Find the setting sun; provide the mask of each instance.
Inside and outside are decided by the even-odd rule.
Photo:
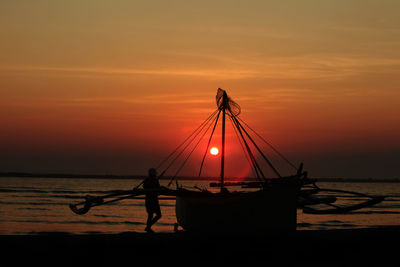
[[[218,155],[219,151],[220,150],[216,147],[212,147],[210,150],[210,153],[215,156]]]

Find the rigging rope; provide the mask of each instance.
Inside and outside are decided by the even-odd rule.
[[[177,147],[167,158],[167,159],[162,162],[163,163],[171,157],[174,153],[178,151],[178,150],[182,145],[186,143],[189,138],[194,135],[194,136],[170,163],[159,176],[159,178],[163,176],[165,173],[179,157],[193,141],[197,136],[204,128],[208,123],[215,115],[218,111],[218,109],[212,113],[206,120],[201,123],[199,127],[197,127],[195,131],[187,138],[186,138],[184,142]],[[162,165],[161,163],[160,166]]]
[[[217,117],[215,121],[214,126],[209,139],[205,152],[203,156],[203,157],[200,168],[198,176],[200,177],[201,176],[202,168],[205,160],[206,154],[207,156],[208,149],[212,139],[219,117],[222,110],[220,109],[218,113]]]
[[[197,127],[182,143],[166,157],[156,168],[157,169],[159,169],[165,162],[169,160],[169,159],[182,145],[186,143],[186,142],[194,133],[198,131],[199,128],[216,114],[219,110],[220,109],[216,109],[213,113]]]
[[[297,167],[284,156],[270,143],[267,141],[259,134],[245,122],[239,117],[236,117],[243,123],[252,131],[264,142],[276,153],[285,161],[292,167],[296,170],[298,169]]]
[[[202,133],[200,138],[185,159],[175,174],[171,179],[168,185],[169,186],[185,165],[196,148],[209,130],[212,124],[214,124],[211,134],[209,138],[205,152],[203,156],[199,172],[199,177],[200,177],[208,150],[222,110],[227,110],[236,135],[247,160],[252,167],[252,171],[256,174],[257,178],[261,181],[266,179],[264,174],[253,153],[249,145],[246,140],[245,135],[249,139],[276,175],[281,178],[281,176],[277,170],[257,145],[247,131],[240,122],[241,122],[249,129],[253,132],[276,153],[293,168],[297,170],[296,166],[285,157],[270,143],[266,140],[238,116],[240,113],[240,106],[228,97],[228,103],[223,102],[224,97],[222,96],[226,95],[225,91],[219,88],[216,98],[218,109],[216,110],[210,115],[173,151],[155,168],[158,169],[165,164],[172,158],[174,158],[159,176],[160,179],[165,173],[195,140]]]
[[[251,137],[240,123],[235,116],[234,119],[240,127],[245,133],[248,137],[259,152],[270,167],[279,178],[281,177],[281,176],[274,166],[272,164],[260,149]]]
[[[260,179],[258,172],[254,169],[254,165],[251,161],[247,153],[246,152],[245,148],[240,137],[239,136],[238,132],[235,126],[233,119],[232,119],[230,115],[229,117],[236,136],[241,146],[243,152],[249,164],[252,168],[253,175],[259,179]]]
[[[261,168],[260,167],[257,162],[252,152],[243,135],[239,122],[236,119],[235,121],[235,116],[232,116],[232,118],[235,123],[236,128],[237,128],[239,133],[243,140],[247,150],[248,154],[250,157],[253,163],[254,168],[256,172],[260,172],[261,175],[264,180],[266,180]],[[257,175],[257,178],[259,178],[259,175]]]
[[[207,133],[210,128],[212,124],[213,123],[210,123],[203,134],[202,135],[185,159],[183,163],[182,163],[180,167],[175,174],[171,179],[168,185],[169,187],[172,182],[177,176],[178,174],[182,169],[190,157],[191,155],[197,147],[204,137],[206,133]],[[218,115],[216,119],[214,119],[217,123],[218,118],[220,113],[218,113]],[[205,128],[203,127],[201,131]],[[216,123],[215,124],[216,126]],[[215,127],[214,128],[215,130]]]

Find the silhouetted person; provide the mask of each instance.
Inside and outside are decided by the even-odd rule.
[[[162,216],[158,198],[158,196],[157,192],[147,192],[146,195],[145,200],[145,204],[146,210],[148,214],[147,223],[147,225],[145,229],[146,232],[152,233],[153,231],[150,227],[157,222],[161,217]],[[149,176],[144,180],[143,184],[143,188],[146,190],[150,190],[159,189],[160,187],[159,180],[158,182],[156,170],[157,169],[151,168],[149,170]]]

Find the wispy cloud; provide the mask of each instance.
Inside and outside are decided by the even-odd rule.
[[[88,67],[80,67],[40,66],[1,66],[0,69],[11,71],[26,71],[49,72],[79,73],[94,74],[124,75],[147,75],[170,76],[193,76],[214,78],[233,79],[240,79],[256,75],[256,72],[251,70],[231,69],[160,69],[147,69],[125,68]]]
[[[93,97],[75,98],[71,100],[72,103],[81,104],[100,104],[111,103],[134,104],[162,104],[166,105],[175,104],[198,104],[209,103],[209,95],[208,97],[186,95],[184,94],[154,94],[138,97]]]
[[[15,72],[29,72],[60,73],[82,75],[80,74],[99,75],[136,75],[159,76],[187,76],[201,78],[206,78],[210,80],[217,79],[227,80],[260,78],[267,79],[333,79],[352,76],[369,71],[373,68],[376,73],[382,71],[387,72],[389,68],[397,69],[400,68],[400,59],[396,58],[385,58],[381,57],[329,54],[310,54],[288,57],[275,57],[267,58],[254,55],[240,56],[210,55],[206,56],[216,61],[218,66],[213,68],[205,66],[195,67],[185,69],[172,67],[163,69],[137,68],[84,67],[78,66],[0,66],[0,70]],[[184,56],[191,58],[190,54]],[[191,55],[194,58],[199,55]]]

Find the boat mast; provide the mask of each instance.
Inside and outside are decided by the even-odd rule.
[[[228,97],[225,91],[223,92],[222,101],[222,144],[221,163],[221,175],[220,173],[221,185],[220,190],[222,193],[224,186],[224,169],[225,149],[225,118],[227,105],[228,101]]]

